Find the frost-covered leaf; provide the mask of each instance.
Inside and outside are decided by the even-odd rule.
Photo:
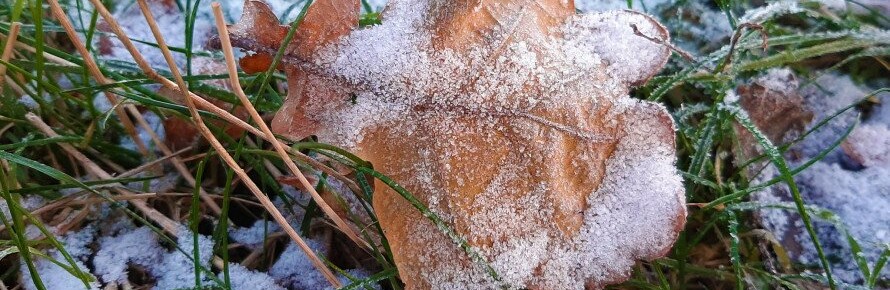
[[[806,126],[813,118],[813,113],[804,108],[804,99],[797,90],[799,86],[797,78],[790,70],[782,69],[777,69],[749,84],[737,87],[739,106],[745,110],[753,123],[775,144],[785,143],[785,136],[793,137],[801,134]],[[741,147],[741,151],[735,153],[742,162],[762,154],[753,135],[739,125],[735,125]],[[758,170],[759,166],[752,166],[751,169]]]
[[[682,181],[675,171],[673,121],[661,105],[628,98],[629,86],[640,84],[661,69],[671,52],[657,41],[669,41],[667,31],[652,18],[636,12],[620,11],[575,15],[573,1],[392,1],[384,12],[382,25],[356,29],[316,48],[308,55],[297,49],[301,41],[296,36],[281,61],[289,81],[288,99],[273,121],[273,131],[297,139],[316,134],[322,141],[349,148],[404,187],[437,214],[487,260],[503,281],[498,282],[404,198],[380,183],[372,204],[392,248],[400,276],[408,288],[445,288],[507,284],[513,287],[546,288],[599,288],[625,279],[637,259],[654,259],[667,253],[686,219]],[[242,49],[273,55],[280,44],[242,31],[254,31],[244,23],[278,24],[276,19],[255,20],[266,7],[256,0],[231,35]]]

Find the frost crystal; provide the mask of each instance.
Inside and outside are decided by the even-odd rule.
[[[258,220],[250,228],[238,228],[234,227],[229,230],[229,237],[236,242],[241,243],[248,247],[248,248],[255,249],[262,246],[262,244],[266,239],[269,234],[279,230],[279,226],[277,224],[263,220]]]

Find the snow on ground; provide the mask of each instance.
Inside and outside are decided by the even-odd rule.
[[[165,244],[155,231],[145,226],[136,226],[129,218],[111,210],[106,204],[92,213],[83,227],[58,236],[65,249],[75,260],[78,267],[94,280],[88,289],[98,289],[103,285],[124,285],[130,281],[129,270],[132,266],[143,269],[157,282],[153,289],[190,289],[196,284],[193,257],[194,235],[187,229],[181,226],[178,236],[174,236],[178,249]],[[330,285],[295,244],[290,243],[267,273],[249,269],[237,263],[229,263],[231,289],[261,289],[268,290],[291,289],[329,289]],[[85,289],[84,283],[65,268],[47,259],[37,258],[35,262],[36,269],[47,289]],[[252,227],[243,228],[232,226],[229,231],[232,242],[243,243],[249,249],[258,249],[267,235],[280,230],[278,225],[270,221],[258,220]],[[210,269],[214,243],[208,236],[198,235],[198,260],[204,269]],[[283,211],[293,227],[299,228],[304,212],[298,205]],[[45,204],[45,200],[37,195],[21,199],[21,206],[31,211]],[[307,243],[322,256],[330,255],[322,238],[306,238]],[[224,279],[223,272],[210,276],[203,272],[200,276],[202,285],[216,285]],[[285,191],[294,201],[304,204],[308,201],[308,196],[291,187],[284,187]],[[346,273],[353,278],[367,278],[370,273],[363,269],[347,269]],[[37,289],[28,271],[22,271],[25,290]],[[61,253],[55,250],[47,250],[49,257],[69,267]],[[152,184],[151,188],[164,191],[172,174],[160,179],[162,184]],[[42,235],[36,227],[30,226],[27,232],[28,237],[33,239]],[[0,214],[9,217],[6,201],[0,198]],[[345,286],[351,282],[346,276],[338,275]],[[275,203],[279,208],[286,208],[285,204],[276,198]],[[21,269],[27,269],[23,261]],[[58,234],[55,229],[49,228],[53,232]]]
[[[820,0],[817,2],[821,2],[829,8],[838,11],[842,11],[851,10],[857,13],[865,13],[870,12],[866,9],[862,6],[867,6],[872,9],[876,9],[877,12],[890,13],[890,1],[884,0],[860,0],[856,1],[840,0]]]
[[[276,279],[289,289],[318,289],[326,287],[327,282],[322,274],[316,270],[314,266],[301,249],[296,244],[290,243],[281,255],[281,257],[268,271],[269,275]],[[316,252],[323,254],[329,251],[322,243],[312,240],[307,240],[308,246]]]
[[[826,157],[795,177],[805,203],[829,210],[834,213],[861,245],[866,258],[872,266],[882,251],[890,245],[890,217],[887,213],[890,204],[890,151],[890,104],[890,95],[885,94],[879,98],[884,105],[879,105],[869,117],[855,129],[845,143]],[[799,92],[804,96],[807,109],[815,115],[807,129],[846,106],[864,97],[870,90],[854,83],[849,77],[832,73],[828,73],[811,82],[805,82]],[[793,210],[767,209],[759,213],[764,226],[773,232],[796,262],[818,267],[819,261],[815,248],[811,242],[798,215]],[[860,112],[852,110],[839,116],[822,129],[816,131],[790,150],[788,158],[790,167],[794,168],[803,164],[836,141],[850,125],[854,125]],[[816,222],[820,240],[829,255],[833,270],[840,279],[849,283],[861,283],[862,279],[850,247],[842,233],[830,223]],[[786,186],[781,184],[752,195],[752,199],[758,202],[770,204],[787,204],[792,200]],[[783,82],[791,70],[774,70],[760,82],[776,90],[786,90],[789,82]],[[752,185],[764,182],[777,176],[775,167],[767,167],[763,174],[752,180]],[[886,268],[882,271],[884,279],[890,278],[890,271]]]
[[[128,269],[133,266],[145,269],[157,282],[153,289],[191,289],[195,284],[195,265],[192,259],[194,248],[194,235],[184,227],[179,229],[179,235],[175,237],[178,248],[169,249],[162,245],[157,233],[145,226],[136,227],[129,219],[104,215],[95,218],[84,228],[61,235],[59,239],[67,251],[75,260],[79,269],[86,272],[89,277],[94,277],[89,289],[99,289],[100,285],[125,284],[130,279]],[[235,263],[229,264],[232,289],[329,289],[330,285],[314,267],[303,252],[295,244],[289,244],[278,260],[267,273],[259,272]],[[84,283],[66,269],[47,259],[39,258],[35,262],[36,269],[47,289],[85,289]],[[262,221],[258,221],[252,228],[233,228],[233,240],[245,243],[261,243],[265,235]],[[204,269],[210,269],[214,243],[208,236],[198,235],[198,260]],[[203,270],[199,276],[202,285],[218,285],[224,278],[222,271],[210,277]],[[306,238],[307,243],[322,256],[329,255],[324,240]],[[349,269],[347,274],[360,279],[370,276],[367,271],[360,269]],[[48,250],[48,256],[68,267],[61,253],[55,250]],[[28,271],[24,271],[25,289],[37,289]],[[341,274],[340,278],[347,286],[350,280]],[[35,238],[38,233],[35,228],[29,231]],[[268,230],[276,230],[277,226],[271,225]],[[22,268],[27,269],[23,261]]]
[[[756,8],[746,11],[745,15],[739,18],[739,23],[761,23],[766,20],[771,19],[777,16],[796,13],[805,11],[799,6],[797,1],[785,1],[779,1],[767,4],[769,5]]]
[[[129,5],[125,4],[117,6],[113,14],[119,20],[119,24],[152,66],[166,70],[167,65],[160,50],[152,44],[157,42],[148,27],[139,7],[134,2]],[[168,46],[180,48],[184,48],[186,43],[186,29],[185,16],[173,2],[165,1],[147,1],[154,17]],[[196,15],[192,43],[194,51],[201,51],[208,39],[216,34],[215,20],[211,8],[212,1],[200,1]],[[93,39],[95,45],[102,51],[103,57],[127,61],[132,61],[130,54],[109,30],[103,37],[97,37]],[[306,1],[267,0],[274,13],[284,22],[288,23],[296,18]],[[220,0],[219,2],[228,23],[233,23],[240,18],[244,3],[244,0]],[[183,53],[173,52],[174,57],[181,69],[185,66],[185,57]],[[105,24],[101,20],[99,26],[100,30],[108,31]],[[70,13],[76,19],[78,13]],[[87,12],[79,15],[89,17]],[[89,23],[88,19],[84,23]]]
[[[235,242],[243,244],[251,249],[255,249],[261,247],[266,237],[270,234],[279,230],[280,228],[277,224],[271,221],[262,220],[258,220],[250,227],[245,228],[237,227],[232,227],[229,231],[229,237]]]
[[[198,278],[196,278],[196,267],[194,259],[196,259],[200,266],[205,269],[210,269],[210,260],[213,253],[213,242],[209,237],[201,235],[197,235],[197,243],[195,243],[194,235],[186,229],[182,228],[176,238],[178,249],[173,249],[164,255],[160,263],[155,264],[150,267],[151,271],[158,279],[154,289],[162,290],[169,289],[190,288],[195,287],[198,280],[204,285],[211,284],[209,279],[205,271],[198,271]]]
[[[123,282],[128,280],[127,266],[131,264],[146,267],[160,263],[160,258],[164,255],[162,249],[155,234],[148,227],[141,227],[137,228],[123,230],[118,234],[101,237],[98,242],[98,250],[94,258],[93,263],[95,268],[94,273],[100,277],[102,281],[106,283],[117,282]]]
[[[281,286],[271,277],[267,274],[260,272],[248,269],[240,264],[230,263],[229,268],[230,275],[231,289],[247,289],[270,290],[276,290],[293,289],[291,288],[285,288]],[[224,274],[220,273],[217,278],[220,280],[224,280]],[[326,285],[328,281],[320,281],[325,284],[312,285],[314,286]],[[310,271],[316,271],[313,267]]]
[[[98,289],[99,284],[95,282],[90,282],[86,284],[81,280],[57,264],[49,260],[42,258],[38,258],[34,263],[34,265],[43,285],[49,289]],[[38,289],[33,280],[29,271],[22,271],[23,274],[22,279],[24,288],[29,290]],[[59,253],[54,251],[49,254],[53,259],[65,263],[64,257]],[[86,269],[86,266],[80,261],[76,261],[76,265],[81,269]],[[26,270],[27,268],[23,261],[21,268]]]
[[[61,266],[48,259],[39,257],[33,262],[36,270],[44,285],[49,289],[86,289],[88,284],[90,289],[98,289],[100,284],[94,281],[87,284],[82,280],[71,273]],[[75,261],[76,266],[83,270],[88,269],[84,263],[88,261],[91,251],[87,246],[95,237],[97,228],[93,226],[88,226],[78,231],[69,233],[58,237],[59,241],[64,245],[65,250]],[[23,280],[25,289],[38,289],[34,283],[30,271],[22,271],[23,275]],[[56,250],[50,250],[47,255],[54,260],[59,262],[67,267],[70,267],[62,253]],[[27,269],[26,264],[22,260],[21,269]],[[95,280],[89,273],[85,273],[89,279]]]
[[[165,130],[162,118],[153,112],[147,111],[142,113],[142,115],[149,126],[159,138],[164,138],[165,134]],[[150,133],[141,126],[136,126],[136,131],[139,137],[147,148],[156,148],[152,141]],[[120,146],[133,151],[137,151],[137,146],[135,140],[128,135],[123,135],[120,140]],[[97,95],[95,99],[101,99],[106,100],[105,95]]]

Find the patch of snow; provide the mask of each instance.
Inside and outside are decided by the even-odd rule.
[[[173,190],[177,186],[181,179],[181,176],[176,172],[167,172],[165,175],[152,179],[148,181],[148,186],[146,191],[151,192],[167,192]],[[144,189],[145,183],[144,181],[140,182],[136,182],[127,184],[128,187],[134,190],[141,191]],[[136,174],[136,177],[145,177],[152,176],[152,173],[143,172],[143,173]]]
[[[290,243],[273,266],[268,270],[268,275],[272,277],[282,285],[289,289],[304,289],[308,290],[317,289],[326,289],[330,288],[330,284],[325,278],[314,266],[302,250],[296,244]],[[311,239],[305,239],[308,246],[314,251],[322,256],[326,255],[328,250],[324,243]]]
[[[252,226],[247,228],[235,227],[233,226],[229,231],[229,237],[236,242],[243,244],[251,249],[255,249],[261,247],[269,233],[277,232],[280,228],[276,223],[264,220],[257,220]]]
[[[19,199],[19,206],[24,209],[29,211],[34,210],[46,204],[46,199],[39,196],[33,195],[29,195],[23,197]],[[11,217],[9,209],[9,206],[4,198],[0,197],[0,214],[9,221]]]
[[[160,263],[165,252],[158,242],[157,235],[147,227],[140,227],[130,230],[126,230],[114,236],[106,236],[99,239],[99,246],[94,258],[93,263],[95,266],[95,274],[101,277],[102,281],[106,283],[128,281],[127,267],[130,263],[148,268]]]
[[[673,33],[681,34],[675,37],[677,44],[684,49],[691,51],[700,51],[704,52],[726,44],[733,33],[733,29],[725,13],[707,6],[698,1],[694,1],[683,7],[679,12],[682,16],[677,19],[662,19],[667,23],[675,22],[670,26],[674,29]]]
[[[275,280],[268,275],[260,272],[250,270],[240,264],[230,263],[229,266],[231,289],[246,289],[269,290],[284,290],[284,288],[276,284]],[[218,277],[220,280],[224,280],[224,274],[219,272]]]
[[[890,168],[890,128],[887,127],[890,123],[880,124],[863,124],[854,130],[848,138],[843,148],[848,155],[868,168],[875,167]]]
[[[153,112],[147,111],[142,113],[145,120],[159,138],[163,138],[165,135],[165,130],[163,124],[163,120]],[[141,126],[136,125],[136,131],[139,137],[147,148],[154,148],[156,143],[152,142],[150,133]],[[120,146],[136,152],[137,148],[135,141],[128,135],[123,135],[120,140]],[[105,99],[103,95],[100,99]]]
[[[652,11],[658,6],[672,2],[669,0],[633,0],[630,7],[628,7],[628,1],[624,0],[579,0],[574,2],[577,10],[584,12],[600,12],[614,10],[630,9],[648,12]]]
[[[100,285],[96,282],[91,282],[85,285],[83,281],[72,274],[60,266],[44,258],[37,258],[34,262],[35,267],[44,286],[48,289],[83,289],[98,290]],[[30,271],[22,270],[22,280],[24,288],[28,290],[34,290],[38,289],[34,283]],[[54,251],[51,255],[55,260],[65,263],[64,257]],[[88,274],[87,268],[81,261],[76,261],[76,266]],[[27,266],[22,261],[21,269],[27,269]]]
[[[78,231],[70,232],[60,237],[59,241],[64,245],[65,249],[75,260],[86,261],[92,252],[90,246],[96,238],[97,228],[92,224],[86,226]]]
[[[93,102],[92,100],[93,105],[99,112],[103,112],[103,113],[111,111],[113,108],[113,104],[110,103],[108,99],[103,93],[93,95]]]
[[[734,90],[727,90],[724,97],[723,102],[726,104],[731,104],[736,103],[738,102],[740,97],[736,91]]]
[[[365,269],[348,269],[344,271],[353,279],[359,280],[368,278],[373,274]],[[344,286],[352,284],[352,282],[349,278],[341,274],[337,276],[339,280]],[[364,287],[369,287],[372,289],[382,289],[377,285],[373,285]]]
[[[841,109],[865,97],[870,91],[854,83],[850,77],[832,73],[824,75],[810,83],[804,84],[800,91],[806,101],[808,108],[814,115],[814,123],[827,118]],[[846,112],[838,116],[825,126],[811,134],[799,148],[804,156],[815,156],[821,151],[828,147],[837,140],[849,126],[856,122],[859,112],[854,109]],[[835,150],[822,162],[839,163],[842,157],[839,150]]]
[[[824,159],[816,163],[796,176],[795,180],[806,203],[830,210],[836,215],[862,247],[864,256],[871,266],[890,242],[890,217],[886,213],[890,205],[890,163],[886,162],[890,152],[887,136],[890,116],[885,115],[887,110],[878,109],[872,117],[855,129],[841,147],[834,150]],[[790,71],[770,73],[763,78],[761,84],[769,84],[777,90],[797,89],[805,98],[807,109],[816,116],[807,129],[846,106],[858,101],[871,91],[854,83],[849,77],[832,73],[826,74],[800,88],[789,88],[787,83],[780,82]],[[798,215],[792,210],[766,209],[759,212],[763,225],[773,233],[782,242],[792,259],[818,269],[819,261],[815,249]],[[854,109],[839,116],[792,148],[786,158],[792,168],[803,164],[836,141],[848,127],[855,123],[859,112]],[[860,283],[863,279],[845,237],[832,225],[824,222],[816,222],[817,231],[837,277],[846,283]],[[769,204],[780,204],[792,201],[790,194],[785,184],[778,184],[768,189],[752,194],[752,200]],[[779,175],[773,166],[768,166],[763,173],[753,179],[752,184],[763,182]],[[890,279],[890,270],[884,268],[882,279]],[[883,102],[890,101],[885,93],[881,98]],[[769,78],[776,78],[776,82],[770,82]]]
[[[59,240],[64,246],[65,251],[73,257],[76,265],[92,282],[88,283],[89,287],[80,279],[64,268],[53,262],[47,259],[37,257],[32,254],[33,262],[41,280],[46,289],[98,289],[99,285],[92,276],[89,269],[84,264],[92,250],[88,247],[94,240],[97,228],[89,226],[78,231],[59,236]],[[37,289],[30,272],[23,260],[21,263],[23,285],[26,290]],[[64,256],[58,250],[52,249],[46,252],[52,259],[70,267]]]
[[[313,265],[302,250],[296,244],[290,243],[281,254],[278,260],[267,272],[277,283],[287,289],[300,289],[311,290],[332,289],[330,284],[318,270]],[[321,257],[329,255],[329,250],[325,242],[318,239],[305,239],[308,246]],[[363,279],[369,277],[370,273],[366,270],[362,269],[347,269],[345,273],[356,279]],[[350,279],[341,274],[337,274],[338,278],[343,285],[348,285],[351,283]],[[380,289],[376,286],[372,286],[373,289]]]
[[[147,24],[137,4],[130,2],[115,6],[116,10],[111,12],[116,19],[123,19],[127,21],[118,21],[122,28],[133,41],[135,45],[151,66],[165,71],[169,70],[160,49],[153,45],[156,41]],[[184,48],[186,39],[185,31],[186,27],[185,16],[172,2],[158,1],[147,1],[148,4],[166,42],[171,48]],[[211,8],[211,1],[202,1],[198,7],[195,18],[192,43],[194,51],[200,51],[209,38],[216,35],[215,21]],[[99,31],[106,31],[96,35],[93,39],[93,45],[103,54],[103,58],[132,62],[132,58],[121,42],[107,28],[107,24],[100,20]],[[280,19],[295,19],[306,1],[266,0]],[[244,2],[240,0],[221,0],[220,3],[228,23],[234,22],[241,14]],[[87,5],[81,10],[72,9],[69,13],[74,25],[80,29],[87,29],[81,25],[87,25],[91,22],[89,18],[94,9],[91,5]],[[173,56],[180,69],[185,69],[185,54],[174,51]],[[193,59],[193,70],[197,73],[203,64],[199,59],[204,58],[196,56]],[[94,99],[99,109],[110,109],[109,105],[102,103],[103,96]]]
[[[213,248],[214,244],[211,238],[203,235],[198,235],[197,247],[198,253],[198,257],[192,257],[194,249],[193,234],[182,226],[177,236],[177,242],[178,246],[182,251],[175,249],[164,255],[160,263],[149,266],[151,271],[157,278],[157,283],[154,288],[160,290],[168,289],[189,288],[195,287],[196,278],[195,267],[193,259],[196,259],[204,269],[210,269],[210,259],[213,254]],[[201,271],[199,278],[203,285],[213,284],[205,272]],[[183,250],[187,255],[182,252]]]
[[[19,103],[23,105],[27,108],[32,110],[36,110],[39,106],[39,104],[29,95],[22,95],[18,100]]]
[[[113,12],[114,19],[127,20],[118,22],[121,27],[133,41],[136,47],[151,65],[157,68],[167,68],[166,62],[160,50],[154,46],[138,42],[156,43],[155,39],[145,20],[138,5],[131,3],[131,5],[119,5],[120,9]],[[166,43],[171,47],[184,48],[186,39],[185,28],[185,17],[176,7],[169,2],[157,1],[148,2],[155,21],[160,24],[159,27]],[[210,9],[210,3],[204,3],[199,10],[197,17],[201,17],[202,21],[196,21],[192,42],[195,48],[200,48],[206,40],[215,30]],[[106,57],[126,61],[132,61],[132,56],[112,34],[105,34],[109,38],[97,38],[95,44]],[[185,60],[183,53],[174,53],[173,55],[178,65],[183,68]],[[107,43],[101,40],[107,39]]]
[[[890,2],[883,0],[859,0],[854,3],[853,1],[841,0],[819,0],[816,2],[820,2],[830,9],[838,11],[851,11],[855,13],[866,13],[870,12],[865,8],[875,9],[879,12],[890,13]]]

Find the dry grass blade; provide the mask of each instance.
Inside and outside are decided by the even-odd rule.
[[[91,2],[109,25],[112,31],[118,38],[133,57],[134,60],[148,77],[158,82],[167,88],[176,91],[180,91],[180,87],[176,84],[160,75],[151,67],[127,36],[120,26],[104,5],[99,0],[91,0]],[[186,90],[183,94],[187,103],[194,102],[196,107],[200,107],[218,115],[225,120],[253,134],[258,136],[271,143],[279,143],[281,142],[272,136],[266,134],[225,110],[218,107],[191,92]],[[329,216],[335,220],[339,219],[338,227],[360,246],[368,246],[364,242],[357,238],[357,236],[348,226],[342,227],[346,224],[336,215]],[[319,164],[316,161],[303,154],[286,147],[287,152],[294,155],[296,158],[311,164]],[[317,203],[324,204],[319,196],[310,185],[310,192]],[[357,190],[357,186],[347,182],[352,190]]]
[[[115,34],[127,50],[133,56],[134,61],[149,78],[157,82],[166,88],[175,91],[179,90],[178,86],[173,82],[158,74],[148,63],[142,56],[114,18],[104,5],[99,0],[90,0]],[[258,129],[250,125],[246,122],[193,93],[187,92],[190,99],[200,108],[215,114],[224,120],[236,126],[264,139],[269,142],[281,142],[276,139],[271,139]],[[286,148],[289,153],[299,160],[307,163],[333,176],[343,176],[337,172],[328,168],[319,162],[292,148]],[[357,192],[360,190],[355,183],[350,181],[346,183],[353,190]],[[68,63],[67,61],[61,60],[62,61]]]
[[[194,179],[182,160],[174,156],[172,152],[157,135],[138,110],[131,104],[125,104],[122,106],[115,106],[115,113],[119,116],[124,127],[128,128],[133,126],[132,122],[123,110],[124,109],[135,117],[136,121],[149,135],[156,146],[163,152],[165,156],[173,156],[171,162],[183,178],[192,186],[197,186]],[[77,34],[70,20],[61,8],[57,0],[48,0],[52,12],[61,24],[68,35],[73,45],[81,56],[90,73],[100,85],[105,85],[113,83],[113,81],[105,77]],[[221,210],[214,200],[208,196],[208,193],[201,188],[200,193],[201,198],[206,202],[208,207],[219,216]],[[106,97],[112,105],[118,102],[112,93],[104,91]],[[144,143],[139,139],[134,129],[133,139],[137,146],[142,147]]]
[[[218,2],[213,2],[212,7],[221,43],[222,49],[224,53],[230,82],[234,92],[250,115],[260,128],[268,139],[275,140],[275,136],[254,107],[245,94],[239,82],[236,63],[224,18]],[[296,176],[303,187],[308,190],[314,200],[324,212],[336,225],[342,231],[352,240],[360,246],[371,247],[358,237],[349,225],[345,223],[323,199],[309,182],[296,165],[288,154],[281,142],[270,142],[279,156],[284,162],[290,171],[292,175]]]
[[[89,0],[92,4],[107,23],[109,27],[132,56],[134,61],[141,70],[145,73],[147,77],[157,82],[166,88],[175,91],[179,91],[179,87],[172,81],[163,77],[154,70],[137,49],[114,17],[100,0]],[[187,94],[186,100],[194,102],[199,107],[219,116],[223,119],[258,136],[263,136],[262,132],[233,115],[226,110],[222,109],[193,93],[187,91],[182,94]]]
[[[82,42],[75,34],[75,30],[71,22],[65,14],[59,4],[57,0],[49,0],[51,11],[58,20],[68,35],[72,43],[81,55],[90,73],[96,77],[97,82],[103,85],[107,84],[108,80],[103,77],[100,78],[101,73]],[[133,122],[125,112],[123,107],[114,105],[113,108],[127,134],[133,139],[138,151],[145,156],[150,156],[150,152],[135,129]],[[110,104],[118,104],[118,100],[114,95],[107,91],[102,91]]]
[[[10,27],[9,33],[1,55],[0,56],[4,62],[8,62],[12,55],[14,49],[14,45],[17,41],[18,33],[20,29],[21,23],[15,21]],[[2,88],[4,81],[7,68],[6,66],[0,66],[0,88]]]
[[[126,171],[116,176],[119,178],[124,178],[132,176],[149,169],[169,159],[176,158],[180,155],[193,149],[191,145],[175,152],[173,152],[162,157],[143,164],[135,168]]]
[[[136,209],[145,214],[148,219],[160,225],[166,231],[174,235],[178,232],[179,224],[165,216],[147,204],[144,200],[138,199],[129,201]],[[64,143],[57,144],[92,175],[101,180],[113,179],[113,177],[87,157],[69,144]],[[25,116],[28,121],[45,135],[51,138],[59,137],[61,136],[57,133],[38,116],[29,112]],[[121,195],[126,196],[135,194],[120,186],[113,189]]]
[[[171,163],[181,176],[190,186],[198,188],[200,197],[217,216],[221,214],[221,209],[209,194],[196,181],[182,159],[178,157],[179,153],[174,153],[164,142],[151,127],[141,115],[137,115],[137,121],[139,124],[149,135],[156,147],[161,150],[165,157],[171,157],[170,159]]]
[[[209,142],[228,166],[239,176],[246,187],[251,191],[273,218],[307,255],[313,264],[333,286],[339,288],[341,285],[335,276],[315,254],[293,228],[289,224],[285,217],[278,210],[268,197],[263,193],[217,139],[203,121],[190,95],[186,84],[180,73],[169,49],[145,0],[138,0],[138,4],[150,28],[178,86],[179,92],[183,94],[190,112],[199,131]]]
[[[72,67],[79,67],[79,66],[71,62],[60,57],[47,52],[43,50],[42,55],[44,60],[55,63],[60,65]],[[37,50],[33,47],[26,44],[20,41],[15,42],[15,48],[35,54],[37,53]],[[2,34],[0,34],[0,37],[2,37]]]

